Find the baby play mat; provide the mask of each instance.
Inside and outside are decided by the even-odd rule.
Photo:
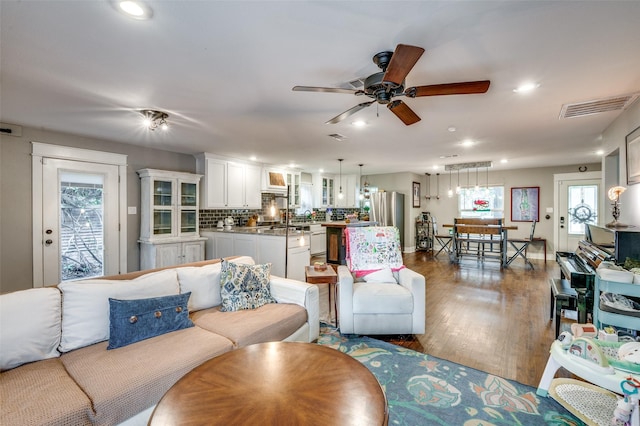
[[[552,381],[549,391],[549,395],[574,415],[589,425],[610,426],[617,403],[617,399],[615,394],[597,386],[584,382],[572,379],[557,378]]]

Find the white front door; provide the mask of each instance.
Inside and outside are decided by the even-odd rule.
[[[586,172],[584,173],[575,173],[554,175],[556,197],[555,198],[555,229],[554,234],[556,243],[556,251],[575,252],[579,241],[585,238],[584,224],[597,224],[602,216],[603,209],[600,200],[601,172]]]
[[[33,233],[34,255],[33,259],[34,287],[54,285],[64,281],[119,273],[126,270],[126,226],[120,226],[125,217],[126,208],[123,204],[126,180],[120,177],[126,172],[126,156],[79,149],[34,143],[33,160]],[[113,164],[81,160],[94,158],[105,159]]]

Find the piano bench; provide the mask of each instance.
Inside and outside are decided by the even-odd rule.
[[[565,279],[551,279],[549,280],[551,292],[550,305],[550,319],[553,320],[555,311],[555,337],[558,337],[560,330],[561,313],[563,309],[576,310],[577,308],[577,292],[570,286],[570,282]]]

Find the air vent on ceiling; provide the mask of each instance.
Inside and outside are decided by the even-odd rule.
[[[349,82],[350,86],[352,86],[353,89],[358,89],[364,86],[364,83],[363,79],[357,79]]]
[[[623,110],[633,103],[640,95],[640,92],[631,94],[623,95],[583,102],[563,105],[560,114],[560,118],[572,118],[594,114],[613,111],[619,111]]]
[[[346,139],[347,137],[343,135],[336,133],[332,134],[327,135],[332,138],[333,138],[338,141],[342,141]]]

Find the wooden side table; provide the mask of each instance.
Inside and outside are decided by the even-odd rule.
[[[377,379],[364,365],[350,356],[331,348],[311,343],[291,342],[271,342],[252,345],[231,351],[205,362],[188,373],[172,386],[157,404],[148,423],[150,426],[169,425],[345,425],[388,425],[388,409],[386,397]]]
[[[319,284],[328,284],[329,315],[331,318],[331,306],[332,292],[335,292],[335,287],[337,280],[337,274],[331,265],[327,265],[327,269],[323,270],[317,270],[312,266],[305,266],[305,278],[307,283],[316,285]],[[335,293],[334,294],[334,304],[333,304],[335,316],[335,325],[338,326],[338,313]]]

